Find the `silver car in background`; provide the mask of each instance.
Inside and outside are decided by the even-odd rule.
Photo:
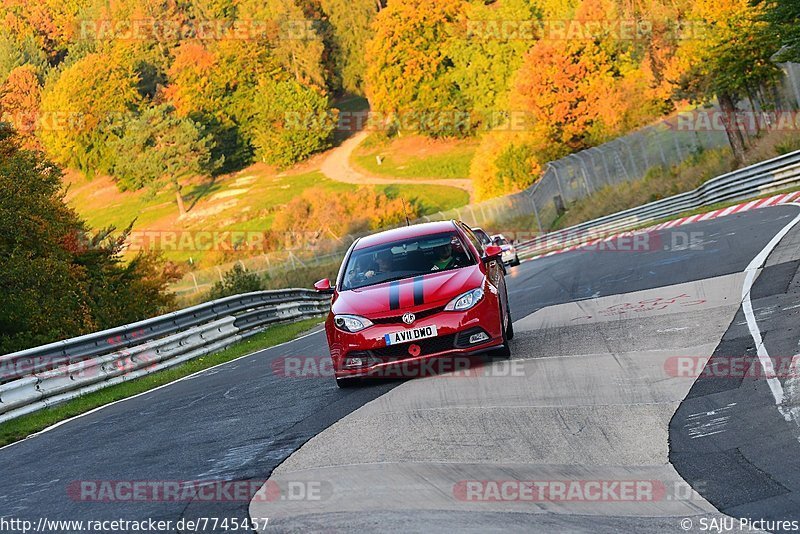
[[[496,234],[491,237],[491,244],[502,247],[502,260],[504,264],[511,266],[516,266],[520,265],[520,262],[516,248],[513,241],[507,239],[501,234]]]

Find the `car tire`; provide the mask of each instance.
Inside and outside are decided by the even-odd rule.
[[[514,261],[512,262],[512,266],[519,266],[521,263],[519,259],[518,255],[515,255]]]
[[[505,328],[501,320],[501,325],[503,345],[497,349],[495,354],[502,359],[507,359],[511,357],[511,353],[509,341],[514,335],[510,312],[509,308],[505,314],[509,325]],[[502,312],[502,304],[501,306],[501,314]]]
[[[360,379],[356,378],[336,378],[335,380],[338,388],[343,389],[348,389],[356,387],[360,385]]]

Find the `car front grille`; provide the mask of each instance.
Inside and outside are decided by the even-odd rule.
[[[409,358],[411,356],[409,352],[409,347],[414,344],[420,347],[420,356],[424,356],[441,352],[455,348],[455,344],[456,334],[442,336],[421,340],[415,342],[391,345],[369,351],[375,356],[386,361],[391,361]]]

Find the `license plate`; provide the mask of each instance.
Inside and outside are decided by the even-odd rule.
[[[435,325],[431,325],[392,333],[384,335],[384,339],[387,345],[406,343],[437,336],[437,328]]]

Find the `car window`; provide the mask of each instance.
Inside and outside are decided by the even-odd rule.
[[[482,240],[478,238],[475,232],[464,224],[463,228],[468,238],[476,248],[480,256],[484,256],[484,244]],[[487,243],[491,243],[491,240],[487,237]]]
[[[349,258],[344,271],[342,290],[349,290],[438,271],[455,269],[475,264],[475,260],[458,234],[454,231],[392,242],[354,251]]]
[[[474,229],[468,228],[477,238],[483,246],[490,244],[491,240],[488,234],[480,228]]]

